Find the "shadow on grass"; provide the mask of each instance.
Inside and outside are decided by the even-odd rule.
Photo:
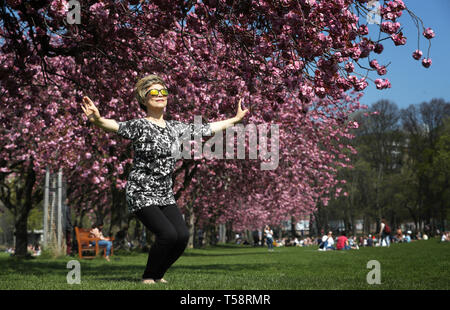
[[[239,253],[235,252],[225,253],[199,253],[189,252],[190,251],[183,253],[183,256],[190,257],[211,257],[230,256],[247,256],[252,255],[250,256],[259,255],[267,255],[267,253],[263,252],[253,252],[255,251],[249,252],[243,252]]]
[[[238,264],[235,263],[231,264],[214,264],[192,265],[187,265],[179,264],[171,267],[170,270],[174,271],[185,272],[195,272],[215,274],[225,274],[230,272],[235,273],[247,274],[250,270],[251,272],[267,270],[273,266],[272,264],[266,263]]]
[[[56,276],[66,275],[72,268],[67,268],[67,263],[70,259],[66,261],[50,261],[46,260],[42,261],[38,259],[34,260],[19,260],[7,258],[0,258],[0,264],[2,267],[0,274],[6,275],[16,274],[22,276],[30,275],[35,276],[49,275]],[[118,264],[116,265],[98,260],[99,261],[80,261],[81,265],[81,270],[92,276],[109,274],[117,276],[126,275],[142,273],[145,266],[144,264]]]
[[[246,246],[230,244],[219,244],[219,245],[197,248],[191,249],[187,249],[183,254],[183,256],[188,256],[192,257],[199,256],[212,256],[210,257],[219,256],[235,256],[258,255],[267,255],[267,248],[259,246],[258,247],[252,246]],[[215,253],[211,253],[218,250],[224,250],[223,252]],[[231,252],[227,252],[228,249]]]
[[[121,282],[128,282],[139,283],[146,264],[146,258],[141,261],[130,263],[125,260],[120,260],[115,263],[109,263],[100,259],[80,261],[82,274],[93,280]],[[34,260],[20,260],[0,257],[0,263],[1,267],[0,275],[9,276],[12,281],[15,275],[22,277],[32,276],[37,277],[47,276],[52,277],[66,277],[68,273],[71,269],[67,269],[67,262],[73,258],[69,257],[64,260],[53,261],[36,259]],[[238,264],[234,263],[198,264],[187,264],[179,261],[176,265],[172,266],[169,270],[174,272],[181,273],[223,274],[230,273],[246,273],[250,271],[263,271],[274,266],[267,263],[242,263]],[[253,255],[261,253],[247,253],[247,255]],[[218,254],[208,254],[212,256],[222,256]],[[246,255],[246,253],[233,254],[236,255]],[[223,256],[229,255],[225,253]],[[245,258],[241,260],[245,262]],[[197,254],[191,256],[197,256]]]

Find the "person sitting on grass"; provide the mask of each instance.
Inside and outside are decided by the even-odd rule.
[[[355,236],[351,237],[350,236],[348,243],[349,241],[349,245],[351,249],[355,249],[359,250],[358,242],[357,241],[357,237]]]
[[[339,250],[349,250],[352,248],[349,246],[349,242],[347,237],[346,236],[346,232],[344,231],[340,234],[342,235],[337,238],[336,249]]]
[[[322,238],[320,240],[319,246],[319,250],[325,250],[326,240],[327,242],[328,236],[327,234],[324,234]]]
[[[111,252],[112,242],[109,238],[104,237],[102,232],[103,226],[103,224],[94,224],[91,229],[90,232],[91,236],[96,237],[94,238],[99,238],[98,242],[98,246],[106,246],[106,254],[105,258],[107,261],[111,261],[109,257]],[[96,241],[94,241],[90,244],[95,245]]]
[[[322,239],[323,243],[323,248],[321,250],[323,251],[332,250],[336,249],[334,247],[334,240],[332,236],[332,232],[330,231],[329,231],[326,237],[325,239],[325,237]]]
[[[410,243],[412,241],[411,236],[412,232],[411,231],[407,231],[406,237],[404,238],[403,242]]]
[[[369,234],[367,240],[367,245],[368,247],[372,247],[374,244],[373,239],[371,234]]]
[[[401,243],[403,240],[403,234],[401,228],[398,228],[396,232],[396,234],[394,238],[394,241],[397,243]]]

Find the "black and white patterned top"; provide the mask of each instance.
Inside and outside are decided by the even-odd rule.
[[[165,120],[166,127],[159,126],[145,118],[118,122],[119,126],[117,134],[124,138],[132,140],[132,144],[134,152],[133,167],[128,177],[126,188],[126,199],[129,212],[133,213],[144,207],[152,205],[161,205],[176,204],[172,188],[172,175],[177,158],[173,154],[174,147],[178,151],[181,142],[186,136],[187,131],[209,137],[212,133],[210,124],[204,124],[195,127],[194,123],[188,124],[173,120]]]

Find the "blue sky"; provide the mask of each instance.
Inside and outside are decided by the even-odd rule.
[[[431,27],[436,35],[431,41],[430,57],[433,64],[427,69],[422,66],[421,62],[412,58],[412,53],[417,47],[418,42],[417,29],[412,19],[406,11],[398,20],[402,25],[404,34],[407,38],[406,45],[396,47],[391,39],[380,42],[384,45],[384,52],[380,54],[371,53],[371,59],[377,59],[381,65],[390,63],[387,74],[381,78],[388,78],[393,86],[389,89],[379,90],[375,88],[374,82],[370,82],[368,87],[364,91],[364,95],[360,100],[360,104],[370,105],[381,99],[387,99],[397,104],[399,108],[405,108],[412,104],[419,104],[425,101],[429,102],[432,98],[441,98],[450,103],[450,0],[404,0],[405,5],[417,16],[422,20],[425,28]],[[426,58],[428,49],[428,40],[424,38],[420,29],[420,47]],[[378,31],[375,26],[369,25],[369,36],[374,40],[378,38]],[[371,72],[368,76],[374,80],[379,77],[376,72]],[[383,32],[381,38],[387,36]],[[361,63],[367,65],[365,60]]]

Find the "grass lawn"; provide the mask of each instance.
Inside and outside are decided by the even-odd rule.
[[[147,259],[146,253],[113,256],[110,263],[101,258],[81,261],[81,284],[67,284],[67,262],[79,257],[66,257],[55,259],[41,257],[25,260],[18,260],[5,253],[0,254],[0,289],[50,290],[79,289],[88,290],[95,289],[106,290],[125,289],[138,290],[142,289],[175,290],[296,290],[323,289],[450,289],[450,243],[441,243],[436,239],[425,241],[416,241],[409,244],[394,244],[389,248],[363,248],[359,250],[321,252],[315,247],[302,248],[298,247],[275,248],[275,252],[268,252],[266,248],[258,248],[228,245],[204,249],[187,249],[184,254],[169,270],[165,276],[169,284],[144,285],[139,282]],[[367,274],[372,270],[367,268],[367,263],[371,260],[380,261],[381,273],[381,284],[369,285],[366,280]]]

